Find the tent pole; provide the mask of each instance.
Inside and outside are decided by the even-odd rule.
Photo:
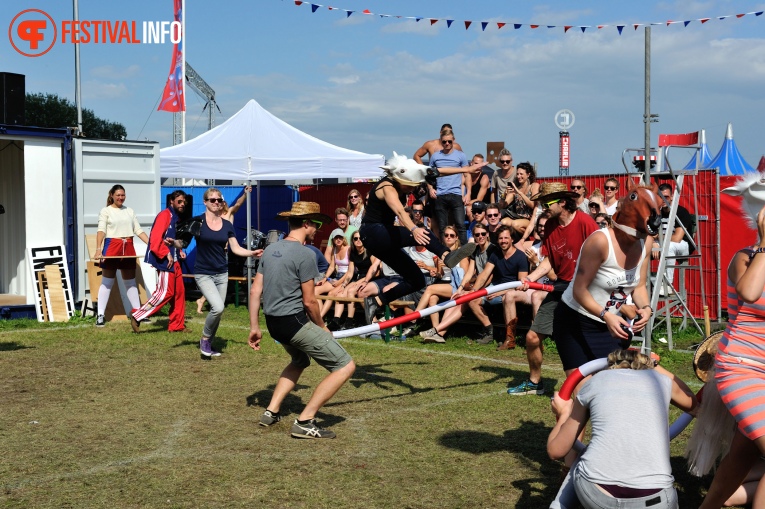
[[[246,216],[247,220],[247,249],[250,250],[251,248],[252,237],[251,222],[251,192],[246,192],[246,204],[247,212]],[[252,278],[252,258],[247,258],[247,292],[248,300],[250,294]],[[251,180],[247,180],[247,186],[251,186]],[[249,306],[249,299],[248,304]]]

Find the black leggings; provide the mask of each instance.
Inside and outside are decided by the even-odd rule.
[[[408,256],[401,248],[418,245],[411,232],[402,226],[387,226],[380,223],[363,223],[359,231],[363,243],[368,252],[387,264],[403,278],[403,282],[384,292],[380,296],[381,303],[385,304],[421,289],[426,286],[424,275],[413,259]],[[440,258],[445,253],[449,251],[430,230],[427,230],[429,241],[425,248]]]

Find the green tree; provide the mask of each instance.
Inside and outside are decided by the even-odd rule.
[[[25,99],[25,124],[31,126],[56,128],[77,126],[77,116],[76,105],[72,102],[55,94],[47,94],[39,93],[33,94],[27,93]],[[122,124],[102,119],[96,116],[92,110],[83,108],[82,112],[83,122],[83,134],[89,138],[100,139],[120,140],[125,138],[127,134],[126,129]]]

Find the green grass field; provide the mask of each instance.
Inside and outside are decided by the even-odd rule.
[[[135,335],[125,321],[96,330],[91,319],[79,319],[67,325],[43,325],[30,321],[0,322],[0,369],[4,396],[0,420],[0,502],[8,508],[84,507],[142,508],[257,507],[282,508],[468,508],[547,508],[559,486],[560,464],[547,458],[544,445],[554,420],[549,408],[549,395],[564,380],[557,354],[548,348],[543,374],[548,396],[511,397],[504,390],[528,376],[523,348],[499,353],[493,347],[470,344],[465,338],[448,338],[446,345],[422,345],[414,338],[392,343],[354,338],[341,341],[359,366],[353,378],[321,412],[317,420],[337,433],[338,439],[323,441],[292,439],[289,426],[325,373],[318,365],[307,369],[297,391],[287,398],[282,410],[288,417],[269,429],[256,425],[288,356],[269,336],[258,353],[245,344],[249,327],[246,308],[227,307],[216,344],[225,354],[207,363],[200,360],[197,346],[203,318],[188,304],[190,334],[167,334],[162,316]],[[710,480],[688,476],[682,452],[691,427],[672,443],[672,461],[682,507],[697,507]],[[698,389],[689,354],[658,350],[664,365]],[[687,343],[699,340],[689,334]]]

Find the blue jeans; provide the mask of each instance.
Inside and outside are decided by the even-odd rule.
[[[402,226],[385,225],[380,223],[364,223],[359,231],[363,244],[370,254],[378,258],[387,264],[398,274],[403,278],[402,282],[380,295],[380,300],[385,304],[421,289],[426,285],[424,275],[413,259],[400,248],[410,246],[418,245],[411,232]],[[438,240],[433,233],[428,230],[429,241],[426,247],[432,253],[440,257],[449,250],[442,244]]]
[[[462,245],[467,244],[467,236],[465,224],[465,206],[461,195],[453,194],[446,194],[442,195],[438,195],[435,201],[435,216],[441,238],[443,239],[444,229],[449,226],[448,219],[450,210],[454,218],[454,225],[457,230],[458,236]]]
[[[219,326],[224,308],[228,282],[228,273],[212,275],[199,274],[195,275],[195,279],[197,286],[210,305],[210,310],[206,318],[202,335],[206,338],[212,338],[215,334]]]

